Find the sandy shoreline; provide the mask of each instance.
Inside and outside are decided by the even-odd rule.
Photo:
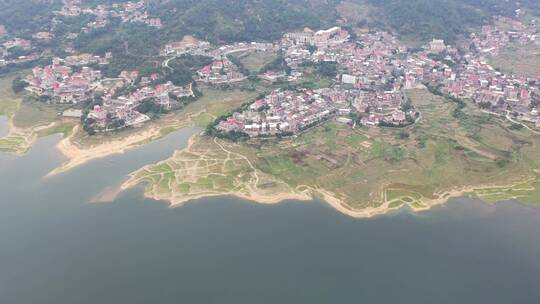
[[[46,125],[40,125],[32,127],[26,128],[21,128],[16,126],[14,122],[14,116],[8,117],[7,126],[7,134],[0,139],[10,139],[17,138],[23,141],[19,144],[10,146],[7,150],[9,152],[18,155],[22,155],[26,153],[32,146],[38,138],[38,132],[55,126],[56,122],[52,122]]]
[[[181,206],[190,201],[210,197],[231,196],[251,201],[260,204],[278,204],[288,200],[311,201],[322,195],[322,200],[335,210],[347,216],[358,219],[365,218],[371,218],[375,216],[383,215],[392,211],[398,210],[406,206],[415,212],[420,212],[429,210],[433,207],[446,204],[450,199],[455,198],[463,197],[467,194],[478,190],[491,189],[505,189],[510,188],[536,179],[533,177],[529,177],[508,185],[500,185],[488,184],[476,186],[468,186],[445,191],[438,193],[439,198],[423,201],[424,207],[415,207],[410,204],[406,204],[396,207],[390,207],[390,204],[396,200],[386,202],[377,207],[370,207],[362,209],[354,209],[338,198],[333,193],[320,189],[316,189],[306,186],[307,190],[303,191],[296,191],[288,193],[281,192],[274,195],[269,195],[253,192],[253,191],[248,194],[240,192],[231,192],[200,194],[199,195],[171,197],[170,195],[162,196],[145,190],[144,196],[151,199],[168,202],[170,208],[176,208]],[[121,191],[124,191],[140,183],[140,181],[132,182],[128,181],[121,186]]]
[[[425,211],[439,205],[445,204],[452,198],[462,197],[468,193],[480,190],[489,189],[508,189],[520,184],[532,181],[537,178],[533,176],[523,176],[506,185],[488,184],[459,187],[434,193],[438,197],[434,199],[422,198],[421,202],[422,206],[416,206],[406,203],[396,206],[392,206],[393,203],[401,200],[401,198],[386,201],[379,206],[360,209],[355,209],[339,198],[337,194],[332,192],[306,185],[301,185],[287,192],[282,191],[271,195],[257,188],[255,183],[246,187],[240,192],[220,192],[212,191],[183,195],[172,190],[165,193],[156,193],[153,188],[147,188],[144,192],[145,197],[156,200],[168,202],[170,208],[179,207],[190,201],[207,197],[232,196],[262,204],[277,204],[287,200],[292,200],[309,201],[317,198],[321,198],[330,206],[337,211],[345,215],[355,218],[369,218],[397,210],[405,206],[407,206],[416,212]],[[124,191],[135,186],[146,182],[141,178],[134,178],[139,171],[147,169],[156,164],[150,164],[130,174],[128,180],[123,183],[120,187],[120,191]],[[190,137],[186,146],[182,151],[190,151],[196,142],[197,134]]]
[[[145,141],[159,136],[160,132],[159,128],[151,128],[134,135],[128,136],[122,139],[112,141],[86,148],[82,148],[72,142],[73,135],[72,135],[61,140],[55,147],[68,159],[61,166],[50,172],[47,176],[50,176],[61,173],[94,159],[101,158],[114,154],[120,154],[125,152],[130,149],[140,146]],[[71,134],[75,134],[78,130],[79,126],[76,126]]]
[[[341,200],[333,193],[305,185],[306,190],[302,191],[295,190],[269,195],[251,187],[248,192],[225,192],[221,193],[211,192],[185,196],[163,195],[145,191],[145,197],[157,200],[168,201],[170,208],[179,207],[189,201],[207,197],[232,196],[262,204],[277,204],[289,200],[295,200],[308,201],[320,197],[334,209],[343,214],[355,218],[368,218],[385,214],[408,205],[414,212],[426,211],[433,207],[447,203],[452,198],[461,197],[476,190],[499,188],[509,188],[532,179],[530,178],[508,185],[496,185],[490,184],[475,186],[470,186],[453,189],[439,193],[437,199],[423,201],[424,207],[417,207],[407,204],[396,207],[390,207],[391,203],[396,200],[386,202],[377,207],[370,207],[362,209],[354,209]],[[127,137],[86,148],[82,148],[72,142],[72,137],[78,130],[79,126],[75,126],[72,135],[61,140],[56,147],[68,160],[47,175],[52,176],[66,171],[94,159],[101,158],[114,154],[120,154],[137,147],[149,140],[160,137],[160,130],[157,126]],[[119,187],[114,189],[114,197],[119,193],[140,183],[139,180],[128,180]],[[185,149],[189,149],[195,142],[196,137],[191,135]],[[142,170],[153,164],[149,164],[138,170]],[[18,131],[10,122],[10,127]],[[95,201],[104,201],[102,197]],[[40,128],[46,128],[50,126],[45,126]]]

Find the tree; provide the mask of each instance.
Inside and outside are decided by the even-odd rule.
[[[27,87],[28,83],[22,80],[21,77],[17,77],[13,79],[12,84],[12,89],[14,93],[19,93],[21,92]]]
[[[324,77],[331,78],[335,78],[337,75],[337,63],[335,62],[330,62],[322,61],[324,62],[320,62],[316,67],[316,73]]]

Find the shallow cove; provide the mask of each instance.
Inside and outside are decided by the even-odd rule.
[[[95,160],[62,174],[44,178],[47,173],[63,161],[54,148],[60,137],[54,136],[39,140],[29,153],[20,157],[0,153],[0,303],[161,303],[332,303],[355,302],[380,303],[540,303],[540,209],[513,202],[500,203],[494,206],[467,199],[457,199],[446,205],[423,213],[413,213],[407,210],[373,218],[357,220],[342,215],[320,201],[306,202],[289,201],[278,205],[261,205],[230,197],[199,199],[180,208],[172,209],[143,197],[141,187],[122,193],[110,204],[87,203],[99,194],[120,184],[130,172],[143,166],[169,157],[174,150],[184,147],[188,139],[198,129],[185,129],[171,134],[164,139],[121,154]]]

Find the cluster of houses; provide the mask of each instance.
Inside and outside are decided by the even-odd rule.
[[[93,107],[89,112],[87,118],[91,120],[91,125],[94,130],[110,131],[128,126],[132,126],[140,124],[150,120],[150,116],[140,112],[140,106],[146,102],[156,105],[162,111],[169,111],[179,106],[182,99],[187,98],[194,97],[194,93],[192,84],[183,87],[174,85],[171,81],[164,82],[160,82],[159,74],[155,74],[150,77],[139,77],[138,71],[122,71],[117,79],[104,79],[99,85],[95,86],[93,92],[99,92],[102,100],[102,103]],[[125,92],[121,90],[129,86],[135,89]],[[118,92],[124,92],[119,95]]]
[[[335,109],[329,100],[323,94],[322,90],[283,91],[277,89],[263,98],[252,103],[248,109],[241,113],[236,113],[227,119],[219,124],[218,128],[228,132],[233,131],[245,132],[251,136],[256,136],[273,135],[294,133],[305,130],[311,126],[326,119],[335,113]]]
[[[209,49],[206,44],[200,45],[205,49],[201,53],[201,48],[196,49],[191,53],[205,55],[213,58],[213,63],[203,67],[197,71],[197,81],[214,85],[238,83],[247,79],[247,75],[244,75],[237,65],[230,60],[229,56],[238,53],[250,51],[260,51],[275,50],[276,46],[270,43],[263,43],[254,42],[250,43],[238,43],[229,45],[225,45],[215,49]]]
[[[106,63],[107,58],[85,54],[67,57],[63,59],[55,58],[51,65],[33,68],[32,73],[24,78],[28,85],[26,90],[51,102],[60,103],[79,104],[95,100],[96,96],[100,96],[101,103],[93,106],[89,111],[86,120],[91,122],[92,129],[107,131],[143,123],[151,118],[137,110],[141,104],[148,101],[164,111],[169,111],[180,105],[181,100],[195,96],[191,83],[184,87],[176,86],[170,81],[161,81],[161,75],[157,73],[153,74],[149,77],[139,77],[138,71],[122,71],[117,78],[103,78],[101,71],[85,66],[90,63]],[[68,117],[83,116],[83,111],[78,111],[76,116],[70,110]],[[124,89],[128,87],[135,88],[128,90]]]
[[[540,45],[540,37],[538,25],[537,25],[535,20],[530,21],[530,23],[522,23],[524,22],[512,18],[504,17],[496,17],[492,25],[486,25],[481,28],[481,32],[472,34],[470,41],[471,43],[479,54],[485,56],[497,56],[501,49],[505,47],[512,42],[524,45],[532,43]]]
[[[484,109],[504,115],[511,114],[519,119],[540,125],[540,113],[538,105],[540,101],[540,75],[531,76],[511,75],[498,71],[487,62],[491,56],[497,55],[502,48],[506,47],[511,43],[518,43],[524,45],[539,42],[540,29],[533,20],[527,24],[511,18],[503,17],[497,17],[493,25],[483,27],[481,33],[472,35],[470,51],[464,54],[462,62],[453,66],[443,66],[431,74],[431,80],[441,85],[442,92],[449,95],[460,98],[468,98],[479,104]]]
[[[314,32],[308,29],[298,33],[285,34],[279,46],[285,56],[285,60],[291,71],[290,80],[301,77],[305,63],[335,62],[342,72],[337,80],[341,83],[333,87],[315,90],[289,91],[275,91],[261,100],[257,100],[247,109],[241,113],[236,113],[218,125],[219,130],[244,132],[251,136],[264,136],[295,133],[333,117],[339,122],[353,125],[358,122],[370,127],[375,127],[384,122],[391,125],[404,125],[414,120],[416,112],[412,106],[403,107],[408,102],[403,91],[422,82],[424,76],[436,63],[425,54],[418,58],[411,56],[404,47],[400,46],[396,38],[386,32],[371,32],[359,34],[358,41],[349,41],[349,34],[338,26],[329,30]],[[356,113],[360,120],[353,120],[350,113]]]
[[[32,48],[32,43],[28,40],[16,37],[8,40],[5,39],[1,42],[0,47],[0,66],[11,64],[16,64],[36,60],[40,55],[31,52]],[[19,51],[23,51],[25,54],[21,55]],[[0,35],[0,39],[3,37]]]
[[[248,108],[240,113],[236,113],[219,123],[217,128],[226,132],[232,131],[245,133],[252,137],[264,136],[287,135],[297,134],[331,118],[335,118],[337,122],[353,125],[357,122],[350,117],[352,113],[363,107],[363,100],[366,96],[359,89],[323,88],[314,90],[304,89],[296,91],[286,90],[276,90],[251,104]],[[382,121],[398,125],[406,122],[407,115],[413,114],[412,109],[407,113],[402,110],[399,103],[392,107],[389,103],[385,113],[378,111],[363,116],[360,122],[368,126],[376,126]]]
[[[94,29],[105,27],[109,21],[110,18],[120,18],[121,21],[125,23],[129,22],[134,23],[142,23],[152,27],[161,28],[162,24],[160,18],[149,16],[147,12],[147,6],[145,1],[130,1],[119,3],[115,3],[108,5],[103,4],[92,7],[84,6],[81,0],[63,0],[63,5],[60,11],[55,12],[57,15],[75,17],[81,15],[81,14],[94,15],[95,19],[82,28],[82,32],[88,32]]]
[[[316,31],[306,28],[301,31],[288,33],[274,43],[237,43],[216,47],[187,35],[180,41],[173,41],[164,45],[158,54],[164,58],[163,67],[168,67],[168,60],[183,54],[204,55],[213,58],[212,63],[199,69],[194,75],[196,81],[212,85],[233,84],[247,79],[243,69],[234,63],[230,56],[236,53],[251,51],[279,51],[286,66],[279,65],[278,70],[267,70],[258,77],[271,83],[280,80],[297,81],[305,75],[308,68],[320,63],[334,63],[338,72],[332,87],[319,89],[293,91],[287,90],[276,90],[254,103],[242,113],[236,113],[218,125],[224,131],[241,131],[253,136],[264,136],[297,133],[330,118],[353,125],[357,123],[370,127],[386,124],[402,126],[413,122],[418,114],[408,101],[404,91],[429,82],[437,85],[443,93],[460,98],[469,98],[488,110],[503,114],[511,112],[518,118],[540,124],[540,108],[536,108],[540,94],[538,86],[540,76],[534,77],[507,75],[497,71],[487,63],[487,58],[495,55],[504,47],[513,42],[523,44],[540,43],[538,24],[533,21],[526,23],[508,17],[497,17],[492,25],[484,26],[481,32],[472,35],[468,45],[460,52],[435,38],[421,51],[411,52],[389,33],[380,31],[365,31],[356,33],[354,41],[346,30],[339,27]],[[142,103],[150,101],[165,110],[175,109],[182,98],[194,96],[192,85],[180,87],[161,79],[159,72],[146,77],[140,77],[137,71],[124,71],[115,79],[103,79],[100,71],[93,68],[108,64],[113,56],[109,52],[102,57],[91,54],[74,54],[63,59],[55,58],[50,66],[34,68],[25,79],[28,84],[27,90],[58,103],[80,103],[95,97],[97,91],[103,102],[90,109],[88,116],[96,129],[110,130],[147,121],[150,117],[138,111]],[[161,28],[161,20],[148,16],[146,1],[133,1],[88,7],[80,0],[64,0],[62,9],[55,14],[63,16],[95,15],[94,20],[82,28],[82,32],[105,26],[110,18],[119,18],[124,22],[138,22]],[[9,63],[4,59],[12,49],[32,50],[32,42],[21,38],[1,38],[0,65]],[[35,40],[50,40],[54,35],[46,31],[33,34]],[[9,60],[36,60],[40,55],[32,54]],[[7,36],[7,30],[0,24],[0,37]]]
[[[94,106],[88,113],[87,120],[91,119],[92,122],[91,127],[96,130],[112,131],[127,126],[132,126],[140,124],[150,120],[149,116],[138,111],[139,107],[143,102],[148,101],[157,105],[165,111],[170,110],[179,105],[178,100],[184,97],[190,97],[194,95],[191,84],[185,87],[174,86],[171,82],[167,82],[153,86],[150,85],[138,88],[132,92],[119,96],[115,96],[114,91],[107,92],[104,96],[102,104]],[[131,82],[136,72],[126,72],[127,77],[124,81],[124,84]]]
[[[229,84],[244,81],[247,77],[240,72],[238,68],[235,64],[231,62],[227,56],[222,56],[217,59],[214,59],[212,63],[204,67],[197,71],[197,80],[201,82],[215,85],[222,84]]]
[[[496,71],[487,61],[486,56],[496,55],[499,50],[512,42],[523,44],[538,43],[539,29],[534,20],[527,24],[508,17],[497,17],[493,25],[483,27],[481,34],[472,34],[470,50],[460,54],[456,49],[446,45],[443,40],[434,39],[423,51],[410,52],[398,42],[397,38],[386,32],[367,32],[358,34],[356,41],[349,41],[349,33],[338,27],[315,32],[308,29],[298,32],[285,34],[278,47],[285,55],[285,60],[291,71],[289,81],[302,76],[305,63],[335,62],[340,70],[339,80],[340,84],[330,88],[316,90],[284,91],[277,90],[262,99],[256,101],[247,109],[240,113],[236,113],[219,124],[218,128],[224,131],[244,132],[251,136],[264,136],[297,133],[318,122],[334,117],[341,122],[354,124],[348,114],[356,113],[360,123],[369,127],[381,125],[404,125],[414,122],[418,114],[408,101],[404,91],[428,83],[438,86],[443,93],[453,97],[470,99],[486,110],[507,115],[511,112],[513,117],[535,123],[540,127],[540,74],[533,77],[509,75]],[[268,76],[283,77],[278,72],[273,71]],[[433,54],[442,55],[443,60],[434,59]]]
[[[42,57],[42,53],[35,45],[41,42],[49,42],[54,36],[53,34],[47,31],[42,31],[34,33],[29,37],[21,38],[10,35],[4,25],[0,25],[0,67],[7,65],[14,65],[26,63],[34,61]],[[38,43],[33,44],[33,41]]]
[[[314,31],[306,27],[303,31],[299,32],[288,33],[284,35],[282,43],[286,43],[288,42],[295,45],[310,45],[319,48],[337,47],[349,39],[349,33],[341,28],[339,27],[332,27],[332,28],[325,30]]]
[[[54,63],[44,67],[36,67],[32,69],[32,73],[24,79],[28,83],[27,90],[39,96],[44,96],[48,97],[53,101],[57,103],[72,103],[76,104],[85,101],[90,97],[89,93],[91,85],[93,82],[102,78],[101,71],[86,67],[84,67],[78,72],[73,72],[72,68],[64,65]]]

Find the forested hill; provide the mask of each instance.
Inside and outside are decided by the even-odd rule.
[[[165,39],[190,34],[215,43],[224,42],[258,40],[274,40],[287,31],[307,26],[314,28],[319,28],[333,25],[337,17],[335,8],[340,0],[148,0],[149,13],[162,19],[164,26],[159,35]],[[62,0],[0,0],[0,22],[13,32],[25,35],[38,31],[47,31],[54,12],[62,6]],[[89,6],[128,2],[124,0],[84,0],[82,5]]]
[[[357,2],[367,4],[372,10],[376,26],[389,28],[398,34],[414,40],[428,40],[434,37],[439,37],[451,42],[476,27],[489,22],[493,15],[513,16],[516,9],[523,7],[536,12],[540,9],[540,1],[534,0],[515,1],[505,0],[353,0]]]
[[[0,24],[4,25],[13,32],[15,31],[20,33],[27,34],[42,30],[47,30],[53,17],[53,11],[59,9],[61,6],[61,1],[55,0],[0,0]]]
[[[153,0],[150,7],[150,13],[161,17],[165,26],[165,32],[170,36],[177,36],[183,34],[193,34],[208,41],[221,42],[261,40],[274,40],[281,36],[284,32],[303,27],[319,28],[333,25],[337,17],[335,8],[340,0],[160,0]]]
[[[141,36],[148,34],[155,37],[136,37],[140,41],[151,43],[167,41],[189,34],[214,43],[260,40],[273,40],[281,36],[284,32],[302,28],[306,26],[316,29],[332,26],[341,19],[337,8],[341,2],[354,3],[360,10],[359,15],[363,16],[356,25],[360,24],[389,30],[412,40],[428,40],[434,37],[439,37],[449,41],[453,41],[471,29],[488,22],[493,15],[513,15],[518,7],[533,8],[540,12],[540,0],[522,0],[518,2],[513,0],[147,0],[150,15],[160,17],[164,26],[159,31],[145,30],[136,27],[129,29],[110,26],[106,30],[122,33],[120,36],[109,33],[104,41],[118,41],[135,34]],[[0,0],[0,24],[4,24],[12,32],[27,36],[34,32],[48,30],[54,11],[62,6],[62,0]],[[125,2],[125,0],[83,0],[83,5],[87,6]]]

